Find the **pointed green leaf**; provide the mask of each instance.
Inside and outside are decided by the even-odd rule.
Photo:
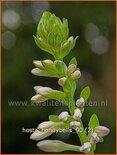
[[[50,99],[53,99],[61,101],[65,99],[66,95],[64,92],[56,90],[54,90],[54,91],[50,93],[47,97]]]
[[[88,127],[90,131],[87,136],[87,139],[90,140],[90,137],[95,128],[95,127],[100,125],[98,118],[96,114],[93,114],[90,119],[89,122]],[[92,132],[91,133],[91,131],[92,131]]]
[[[80,99],[81,97],[84,98],[84,99],[86,102],[90,95],[90,89],[88,85],[87,87],[86,87],[82,90],[80,94]]]
[[[90,119],[89,122],[89,128],[91,128],[95,129],[96,126],[99,126],[99,122],[98,118],[96,114],[93,114]]]
[[[67,71],[67,67],[65,63],[61,61],[57,60],[54,62],[54,63],[56,67],[56,69],[58,73],[59,76],[62,77],[66,76]]]
[[[92,151],[95,151],[96,149],[96,144],[92,144]]]
[[[77,65],[77,61],[75,57],[74,57],[70,60],[69,65],[71,64],[73,64]]]
[[[71,123],[69,122],[74,121],[74,119],[71,115],[67,120],[67,121],[64,122],[67,123]]]
[[[55,122],[60,122],[60,121],[57,115],[49,115],[49,120]]]
[[[48,44],[47,44],[43,41],[39,40],[37,37],[33,36],[36,44],[40,49],[45,51],[51,54],[53,54],[53,52],[50,48]]]
[[[42,62],[42,63],[44,67],[45,70],[52,75],[54,75],[58,76],[58,74],[56,70],[55,64],[54,63],[50,63],[43,61]]]

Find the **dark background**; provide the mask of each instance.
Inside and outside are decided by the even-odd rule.
[[[2,2],[2,153],[45,153],[37,149],[36,142],[29,139],[30,133],[22,132],[22,128],[36,128],[39,123],[48,119],[48,114],[58,114],[66,108],[63,107],[30,106],[30,98],[34,95],[33,86],[38,85],[49,86],[53,88],[58,89],[57,79],[52,78],[38,77],[32,75],[30,71],[34,67],[32,62],[35,58],[40,60],[49,59],[53,59],[49,54],[39,49],[36,45],[32,37],[36,32],[37,25],[42,13],[46,10],[48,10],[55,14],[62,19],[64,17],[68,19],[69,23],[70,35],[79,36],[75,47],[65,59],[65,62],[68,63],[72,57],[76,57],[82,73],[82,78],[78,81],[78,85],[75,98],[78,98],[78,96],[83,87],[89,85],[91,89],[91,95],[90,100],[97,101],[100,105],[94,106],[87,106],[83,115],[83,121],[86,127],[90,118],[93,113],[97,114],[102,125],[109,127],[111,131],[109,135],[105,138],[104,142],[98,144],[95,153],[115,153],[115,77],[115,2]],[[71,144],[80,145],[76,134],[67,134],[52,135],[46,139],[58,139]],[[24,103],[28,104],[29,106],[22,105]],[[73,152],[63,152],[66,153],[75,153]],[[107,104],[101,104],[103,101]]]

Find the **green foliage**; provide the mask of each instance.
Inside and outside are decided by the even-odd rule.
[[[86,87],[81,91],[80,96],[81,97],[83,97],[86,102],[88,98],[89,98],[90,94],[90,89],[88,85],[87,87]]]
[[[91,128],[91,131],[93,130],[94,132],[95,127],[100,125],[98,118],[96,114],[93,114],[90,119],[89,122],[88,126],[90,130]],[[88,135],[88,139],[90,139],[90,137],[92,133],[92,132],[89,132]]]
[[[38,46],[39,47],[43,50],[53,55],[55,59],[55,61],[54,62],[50,60],[38,61],[34,61],[34,65],[38,68],[33,69],[32,72],[35,75],[42,76],[55,77],[59,78],[58,83],[63,89],[63,91],[54,90],[48,87],[45,87],[37,88],[37,92],[39,99],[41,95],[41,98],[45,97],[48,99],[54,99],[60,101],[64,101],[68,106],[71,115],[69,115],[66,111],[61,113],[59,116],[55,115],[51,115],[49,116],[49,120],[53,122],[47,122],[49,123],[53,125],[53,123],[57,125],[59,124],[61,129],[68,128],[73,128],[77,133],[80,139],[81,144],[82,144],[81,148],[84,148],[81,152],[88,153],[92,153],[95,151],[96,147],[95,136],[93,141],[91,138],[92,134],[91,136],[92,132],[89,132],[88,135],[87,135],[82,122],[81,118],[84,111],[84,105],[90,96],[90,90],[89,86],[85,87],[81,92],[80,95],[80,99],[76,100],[78,104],[74,105],[74,95],[76,88],[76,80],[80,78],[81,74],[79,69],[77,67],[77,61],[75,57],[71,59],[68,66],[63,62],[63,58],[67,55],[68,55],[71,50],[75,45],[77,37],[74,40],[73,36],[68,38],[69,31],[68,27],[68,23],[66,19],[63,19],[63,22],[57,17],[49,12],[44,12],[40,21],[38,25],[37,31],[37,35],[36,37],[34,36],[35,41]],[[98,118],[96,114],[93,114],[90,119],[88,124],[89,128],[93,130],[94,135],[96,134],[96,138],[99,139],[101,143],[104,140],[98,136],[94,131],[95,127],[99,126],[99,122]],[[82,130],[81,132],[77,131],[77,128],[81,128]],[[84,150],[85,145],[90,148]],[[34,95],[33,100],[33,101],[37,99]],[[82,104],[82,107],[78,106]]]
[[[90,119],[89,122],[89,126],[88,124],[89,128],[91,128],[95,129],[95,127],[100,125],[99,122],[98,118],[96,114],[93,114]]]
[[[90,119],[89,122],[88,126],[89,128],[90,129],[94,131],[95,127],[100,125],[98,118],[96,114],[93,114]],[[87,136],[87,137],[89,141],[92,133],[93,132],[89,132]],[[95,142],[93,145],[92,143],[92,150],[95,151],[96,147],[96,146]]]
[[[47,119],[47,115],[51,112],[51,107],[47,107],[43,106],[35,107],[29,106],[28,108],[24,106],[20,107],[15,106],[11,107],[8,106],[8,101],[27,100],[34,94],[32,90],[32,86],[37,85],[45,85],[47,84],[54,88],[58,88],[57,82],[55,78],[41,77],[35,77],[30,74],[30,70],[32,67],[32,60],[36,58],[37,59],[52,58],[47,52],[42,52],[34,43],[32,36],[35,31],[36,23],[32,17],[32,6],[37,5],[35,6],[39,11],[40,6],[46,2],[38,2],[39,6],[36,2],[29,2],[29,5],[25,5],[25,1],[21,4],[17,11],[17,4],[12,8],[20,17],[21,23],[17,29],[11,29],[7,27],[2,24],[2,32],[3,36],[9,30],[16,38],[16,44],[11,48],[7,49],[2,46],[2,83],[3,87],[2,100],[2,126],[3,130],[2,134],[3,138],[2,142],[3,146],[3,152],[6,151],[6,153],[43,153],[36,149],[32,149],[36,147],[31,143],[27,146],[27,138],[25,138],[24,134],[19,134],[21,129],[19,127],[22,123],[26,126],[32,127],[31,123],[34,124],[40,122]],[[96,88],[92,90],[95,94],[98,91],[103,96],[108,95],[112,102],[114,103],[115,93],[107,93],[111,90],[108,84],[108,81],[113,81],[115,70],[115,67],[109,67],[115,64],[114,50],[108,52],[98,57],[97,54],[91,51],[91,48],[85,39],[85,29],[89,26],[91,21],[95,28],[99,30],[99,35],[106,37],[109,42],[112,49],[114,49],[115,39],[115,30],[114,26],[115,20],[115,2],[107,4],[107,2],[96,2],[94,11],[92,10],[93,2],[85,2],[48,2],[50,7],[49,9],[53,12],[56,12],[58,16],[62,17],[68,17],[70,21],[70,34],[76,35],[80,35],[79,41],[79,45],[75,48],[65,60],[68,62],[71,57],[75,56],[81,66],[93,77],[91,82]],[[89,116],[91,111],[95,109],[101,117],[105,123],[110,126],[112,131],[110,135],[105,142],[104,146],[108,146],[108,140],[113,140],[109,144],[110,147],[106,147],[106,149],[103,147],[97,147],[96,154],[103,153],[111,153],[115,154],[115,124],[114,126],[115,118],[115,113],[114,104],[112,105],[112,113],[110,119],[107,119],[108,112],[107,107],[102,109],[101,107],[95,108],[97,107],[87,107],[88,111],[85,109],[85,116]],[[96,82],[100,81],[102,76],[106,76],[106,72],[100,72],[100,68],[105,71],[105,66],[103,62],[103,58],[105,62],[108,60],[108,56],[111,56],[110,62],[106,64],[109,72],[109,68],[111,69],[112,73],[104,83],[99,90]],[[10,4],[15,2],[10,2],[7,6],[3,1],[2,10],[2,14],[7,13],[9,9],[8,5],[12,5]],[[74,142],[74,136],[71,135],[69,140],[71,144]],[[15,145],[15,142],[12,137],[14,137],[15,132],[17,144],[19,145]],[[115,86],[114,82],[112,82],[110,87],[113,87],[113,92]],[[57,107],[52,106],[53,113],[55,112]],[[22,14],[26,14],[26,19],[22,18]],[[84,126],[86,126],[86,122],[84,117]],[[111,13],[112,18],[108,18]],[[9,124],[12,124],[9,129]],[[9,93],[6,97],[7,91]],[[38,116],[38,120],[35,120],[37,117]],[[8,135],[7,139],[4,138]],[[64,140],[67,141],[68,137]],[[73,10],[72,12],[67,10]],[[40,18],[40,14],[39,16],[36,18]],[[7,26],[11,25],[7,23]],[[3,39],[3,45],[5,40]],[[22,88],[22,83],[24,87]],[[58,107],[61,109],[63,107]],[[8,112],[6,116],[6,111]],[[7,69],[8,73],[6,74]],[[30,101],[27,102],[30,104]],[[85,12],[82,10],[86,10]]]
[[[77,61],[75,57],[74,57],[70,60],[69,65],[71,64],[73,64],[77,65]]]
[[[75,45],[77,38],[76,36],[75,40],[73,37],[68,38],[69,32],[68,24],[67,19],[63,18],[63,21],[59,20],[61,19],[55,16],[56,15],[49,13],[51,12],[44,12],[40,21],[37,28],[37,35],[33,37],[38,47],[43,50],[53,55],[55,59],[57,59],[62,60],[71,50]]]
[[[57,115],[49,115],[49,120],[55,122],[60,122],[60,121]]]

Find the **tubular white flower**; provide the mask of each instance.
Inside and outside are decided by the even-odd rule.
[[[35,86],[33,87],[36,93],[37,93],[37,90],[43,86]]]
[[[33,96],[31,99],[32,102],[36,103],[40,103],[45,101],[49,99],[45,97],[41,96],[43,95],[36,94],[38,95]]]
[[[77,107],[83,107],[85,105],[85,101],[84,98],[81,97],[80,99],[77,99],[76,104]]]
[[[53,64],[53,61],[48,59],[47,59],[43,61],[44,63]]]
[[[51,92],[52,94],[53,89],[52,89],[48,87],[40,87],[37,91],[38,94],[45,96],[48,96]]]
[[[79,127],[80,127],[80,122],[75,121],[71,121],[73,122],[70,122],[70,126],[74,129],[75,129]]]
[[[58,117],[61,121],[67,121],[67,120],[69,117],[69,115],[67,111],[63,112],[62,111]]]
[[[31,134],[30,139],[35,140],[36,141],[41,140],[51,135],[52,134],[54,133],[50,130],[42,131],[42,132],[36,129],[34,133]]]
[[[99,142],[99,138],[97,134],[97,133],[94,132],[91,136],[90,141],[93,145],[93,143],[98,143]]]
[[[31,73],[37,76],[48,76],[49,74],[48,75],[45,71],[38,68],[35,68],[31,70]]]
[[[74,113],[73,118],[76,120],[80,119],[82,116],[82,114],[79,108],[78,108],[74,110]]]
[[[40,69],[44,69],[44,68],[41,61],[35,60],[33,62],[35,66],[39,68]]]
[[[66,77],[63,77],[58,80],[58,84],[61,86],[65,86],[64,85],[67,79]]]
[[[94,131],[95,132],[96,132],[99,137],[103,137],[108,135],[110,131],[111,130],[104,126],[97,126]]]
[[[37,128],[39,130],[47,129],[53,126],[54,126],[55,122],[50,121],[46,121],[41,123],[40,123]]]
[[[34,133],[31,134],[30,139],[35,140],[40,140],[45,138],[49,136],[55,132],[57,132],[55,131],[61,127],[62,124],[63,126],[63,122],[58,122],[46,121],[41,123],[40,123]]]
[[[77,70],[71,74],[71,78],[75,79],[79,79],[81,76],[81,72],[78,70]]]
[[[56,140],[44,140],[42,141],[38,143],[37,142],[37,147],[41,150],[45,151],[46,152],[61,152],[65,150],[66,150],[65,147],[64,143],[60,141]]]
[[[42,141],[37,143],[37,147],[41,150],[45,151],[46,152],[60,152],[68,150],[76,151],[80,151],[80,147],[75,145],[71,145],[58,140],[44,140]]]
[[[91,145],[90,142],[85,142],[87,143],[84,143],[80,149],[80,152],[89,153],[91,149]]]
[[[69,74],[73,73],[77,68],[78,67],[74,64],[71,64],[69,65],[67,70]]]

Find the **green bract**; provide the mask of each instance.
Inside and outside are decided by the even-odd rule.
[[[73,37],[69,37],[68,39],[69,31],[67,19],[63,18],[63,21],[59,20],[61,19],[55,16],[56,15],[49,13],[51,12],[44,12],[40,21],[37,28],[37,35],[33,37],[38,47],[47,52],[53,55],[55,59],[57,59],[62,60],[70,51],[75,45],[75,44],[77,37],[74,39]]]

